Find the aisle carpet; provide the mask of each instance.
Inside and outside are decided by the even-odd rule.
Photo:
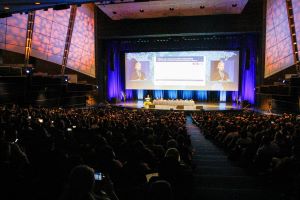
[[[267,181],[261,177],[248,174],[245,169],[237,166],[228,159],[224,151],[205,138],[198,127],[192,123],[192,118],[188,115],[187,118],[186,125],[189,136],[190,135],[193,147],[195,152],[193,158],[194,163],[196,167],[194,171],[194,190],[192,199],[195,200],[265,200],[270,199],[275,200],[283,199],[281,195],[276,191],[272,191]]]

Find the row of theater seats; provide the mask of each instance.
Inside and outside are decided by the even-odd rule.
[[[226,151],[229,159],[235,162],[238,166],[246,168],[251,173],[263,176],[268,184],[270,188],[281,190],[283,194],[288,194],[287,199],[296,199],[300,197],[299,189],[300,183],[300,115],[291,114],[275,115],[267,115],[251,112],[203,112],[193,114],[194,123],[201,129],[206,138],[211,140]]]
[[[191,142],[185,126],[185,116],[183,112],[170,112],[142,110],[129,110],[107,106],[87,109],[81,108],[74,108],[64,109],[56,107],[52,108],[24,108],[15,105],[11,106],[0,106],[0,183],[1,187],[0,199],[36,199],[53,200],[57,199],[66,200],[108,199],[115,200],[175,200],[190,199],[192,192],[192,151]]]

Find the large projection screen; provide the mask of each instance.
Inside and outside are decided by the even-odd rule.
[[[225,51],[190,51],[156,52],[137,52],[125,53],[125,71],[126,89],[168,90],[199,90],[222,91],[238,91],[239,79],[239,51],[233,50],[229,50]]]

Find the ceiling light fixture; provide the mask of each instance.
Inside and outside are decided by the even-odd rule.
[[[42,3],[39,2],[35,2],[35,5],[40,5]]]
[[[4,8],[3,6],[4,10],[9,10],[10,9],[9,6],[4,6]]]

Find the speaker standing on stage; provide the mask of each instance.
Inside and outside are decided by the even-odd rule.
[[[147,102],[150,102],[151,100],[150,95],[149,97],[149,93],[145,98],[146,103]]]

